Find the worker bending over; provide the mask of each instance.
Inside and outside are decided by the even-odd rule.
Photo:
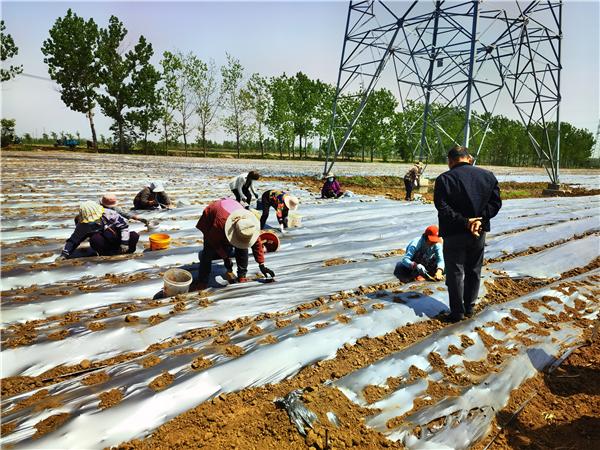
[[[143,209],[147,210],[152,209],[164,208],[171,209],[173,206],[169,197],[165,191],[163,182],[157,181],[153,181],[139,192],[134,199],[134,205],[135,209]]]
[[[81,203],[78,215],[75,219],[76,226],[74,232],[67,240],[61,254],[56,261],[60,261],[69,258],[77,247],[86,239],[90,238],[90,246],[98,255],[105,256],[135,252],[139,236],[135,231],[129,231],[129,226],[126,219],[113,210],[104,208],[98,203],[91,200]]]
[[[262,194],[261,200],[262,206],[262,215],[260,221],[260,226],[263,230],[269,215],[269,211],[272,206],[275,209],[277,218],[281,231],[288,228],[288,215],[290,210],[294,211],[297,209],[299,202],[298,198],[286,192],[278,190],[268,190]]]
[[[419,160],[404,176],[404,181],[406,193],[405,200],[409,202],[412,198],[412,192],[415,186],[420,187],[420,178],[424,170],[423,164]]]
[[[249,206],[253,196],[258,200],[258,195],[254,189],[253,183],[260,178],[260,174],[255,171],[251,171],[239,175],[231,180],[229,184],[230,188],[234,195],[237,202],[241,202],[244,198],[246,202]]]
[[[212,260],[219,258],[223,259],[227,274],[227,279],[231,282],[235,281],[231,256],[235,256],[237,267],[237,282],[248,282],[247,276],[248,264],[248,248],[252,248],[252,252],[262,274],[266,277],[274,277],[275,273],[264,265],[265,259],[264,255],[263,244],[259,236],[260,232],[259,221],[253,213],[247,210],[238,202],[229,198],[212,202],[204,210],[196,226],[204,235],[204,246],[199,256],[200,260],[199,277],[197,287],[200,291],[207,288],[209,276],[211,272]]]
[[[442,280],[445,267],[441,240],[437,226],[432,225],[427,227],[423,235],[412,240],[407,247],[406,252],[397,269],[399,277],[410,280],[414,279],[421,281],[428,279]]]

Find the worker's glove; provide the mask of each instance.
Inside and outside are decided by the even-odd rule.
[[[285,230],[284,224],[280,224],[280,232],[283,234],[285,234],[284,228]]]
[[[440,281],[443,279],[443,271],[441,269],[437,269],[434,276],[435,280]]]
[[[224,261],[224,265],[227,270],[227,272],[232,272],[233,270],[233,263],[231,259],[229,258],[225,258]]]
[[[120,254],[124,254],[129,252],[129,245],[125,244],[121,244],[120,247]]]
[[[55,260],[55,262],[58,262],[63,261],[67,259],[66,256],[65,256],[61,254],[61,255],[58,256]]]
[[[259,200],[258,199],[258,195],[259,194],[255,193],[254,194],[255,199]]]
[[[427,276],[428,274],[428,273],[425,267],[421,264],[417,264],[416,269],[419,274],[423,276]]]
[[[148,219],[142,218],[140,218],[139,221],[147,226],[148,226],[149,222]]]
[[[261,264],[260,263],[259,268],[261,272],[265,277],[269,277],[274,278],[275,274],[271,269],[267,268],[264,264]]]

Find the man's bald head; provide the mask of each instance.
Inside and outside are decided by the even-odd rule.
[[[448,166],[451,168],[460,163],[465,162],[471,164],[473,160],[466,147],[462,146],[455,146],[450,149],[447,155],[448,162]]]

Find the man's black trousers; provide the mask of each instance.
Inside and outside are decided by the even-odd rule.
[[[461,234],[444,237],[443,250],[445,265],[446,284],[448,288],[451,313],[453,317],[462,317],[465,313],[471,314],[479,291],[481,270],[484,254],[485,232],[478,239],[468,232]]]

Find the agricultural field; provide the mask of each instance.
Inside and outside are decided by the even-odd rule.
[[[551,448],[559,437],[565,448],[600,447],[599,340],[596,336],[600,301],[600,195],[506,200],[488,235],[482,287],[475,317],[450,326],[438,319],[449,307],[444,282],[399,282],[393,271],[409,241],[438,219],[430,201],[403,202],[377,195],[358,195],[326,201],[293,178],[315,176],[323,168],[320,162],[255,161],[84,154],[61,152],[2,152],[2,256],[1,446],[8,448],[280,448],[527,448],[534,438],[541,448]],[[248,283],[226,285],[223,264],[215,261],[209,290],[161,298],[164,271],[179,266],[195,274],[203,235],[194,227],[205,205],[229,194],[228,181],[233,175],[256,168],[269,178],[258,181],[259,189],[284,188],[301,199],[302,225],[283,234],[278,252],[266,254],[266,265],[276,272],[275,283],[261,283],[257,264],[250,258]],[[136,254],[54,261],[72,229],[79,202],[98,199],[104,191],[114,191],[125,207],[151,179],[164,180],[178,208],[140,213],[159,222],[159,230],[172,236],[169,250],[148,251],[148,232],[139,221],[129,225],[141,235]],[[339,163],[333,169],[341,176],[403,175],[408,165]],[[279,400],[295,390],[317,420],[297,428]],[[504,167],[493,169],[500,181],[544,182],[543,170]],[[584,189],[600,189],[599,173],[572,170],[563,173],[563,181]],[[443,166],[431,166],[426,175],[432,177],[446,170]],[[277,225],[272,213],[268,225]]]

